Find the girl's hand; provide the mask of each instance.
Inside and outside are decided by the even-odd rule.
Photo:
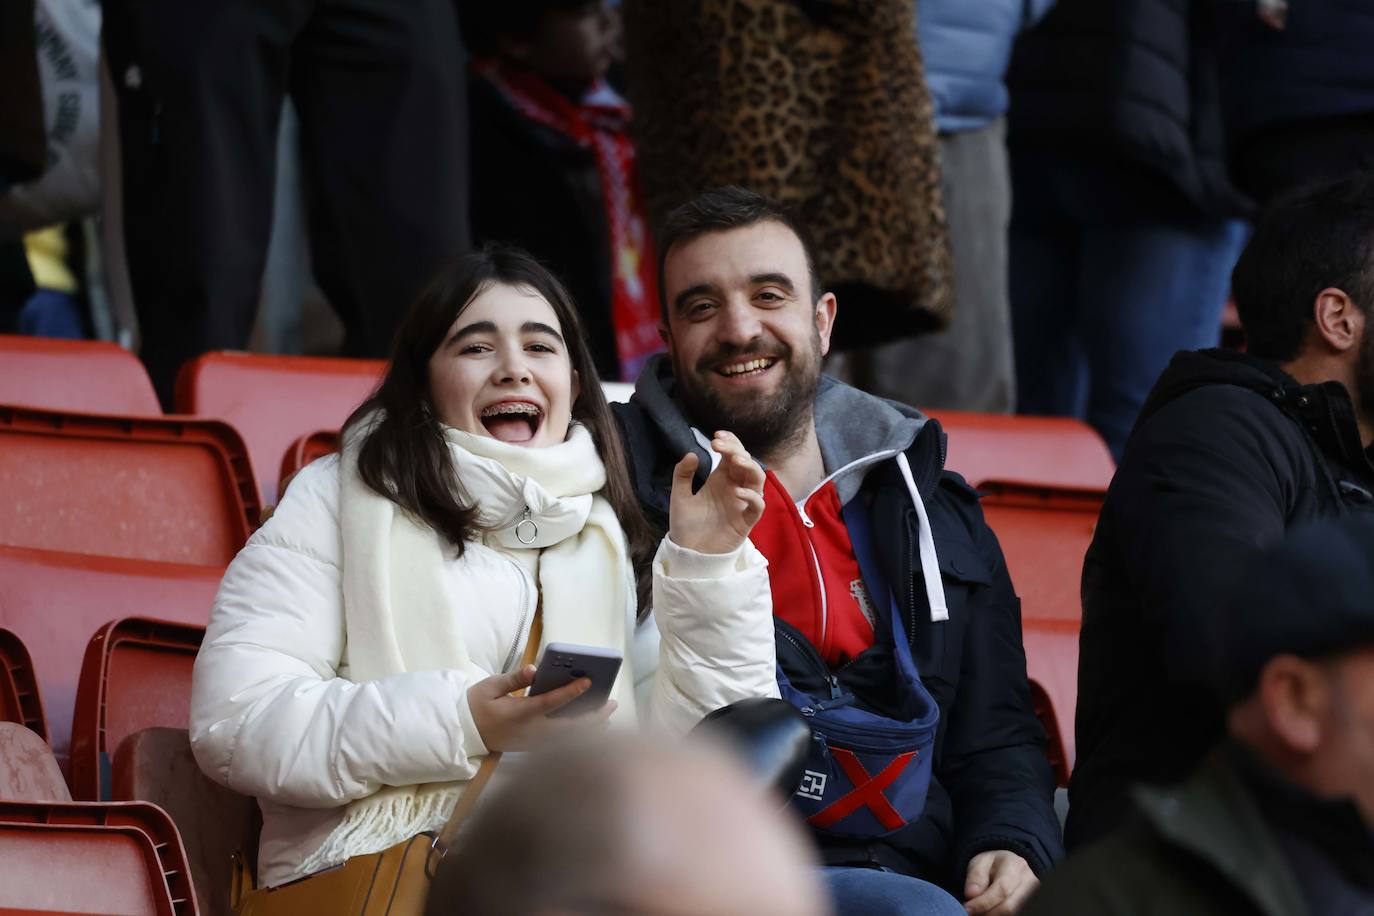
[[[484,743],[490,751],[513,751],[530,749],[563,729],[592,727],[605,723],[618,704],[612,699],[599,709],[585,714],[566,718],[548,718],[548,714],[564,706],[588,690],[592,684],[590,678],[581,678],[561,687],[534,697],[511,695],[517,691],[522,691],[533,683],[536,667],[529,664],[516,672],[488,677],[471,686],[466,693],[473,720]]]
[[[730,553],[742,544],[764,511],[763,487],[765,478],[763,470],[752,458],[737,437],[726,431],[717,431],[711,443],[712,449],[721,455],[721,461],[698,492],[692,493],[692,482],[698,463],[696,453],[689,453],[675,466],[670,499],[670,537],[677,546],[708,554]]]

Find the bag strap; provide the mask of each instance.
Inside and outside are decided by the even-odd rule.
[[[430,879],[434,878],[438,864],[448,853],[455,841],[460,828],[472,811],[479,797],[490,780],[502,756],[501,751],[493,751],[488,754],[458,800],[448,820],[431,844],[425,870]],[[542,597],[536,607],[525,649],[520,664],[521,669],[534,663],[542,637]]]

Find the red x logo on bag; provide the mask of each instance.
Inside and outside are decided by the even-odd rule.
[[[862,807],[867,806],[886,830],[896,830],[907,823],[883,794],[883,790],[895,781],[916,756],[916,752],[907,752],[895,758],[874,777],[869,774],[853,752],[833,747],[829,749],[845,774],[855,786],[853,790],[808,819],[809,823],[822,829],[831,827]]]

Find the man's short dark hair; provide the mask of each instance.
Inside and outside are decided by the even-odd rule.
[[[792,211],[776,200],[739,186],[724,186],[705,191],[670,212],[657,232],[658,256],[658,290],[663,321],[667,322],[668,310],[664,280],[664,270],[668,252],[676,244],[689,242],[707,233],[743,228],[767,221],[781,223],[798,237],[805,255],[814,304],[824,294],[814,266],[813,248],[809,235],[802,223]]]
[[[1251,355],[1285,363],[1297,357],[1314,321],[1313,305],[1320,290],[1339,287],[1369,318],[1374,301],[1374,175],[1360,174],[1333,183],[1300,189],[1267,205],[1232,273],[1232,291]]]

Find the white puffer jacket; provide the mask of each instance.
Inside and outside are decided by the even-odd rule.
[[[499,550],[475,542],[447,566],[446,581],[456,613],[462,613],[469,656],[481,674],[450,669],[408,672],[367,683],[349,681],[342,592],[339,459],[331,455],[300,472],[270,521],[255,533],[225,573],[194,673],[190,735],[195,756],[206,773],[232,790],[259,798],[264,820],[259,852],[259,885],[272,886],[300,877],[300,866],[339,823],[348,803],[386,787],[469,779],[487,751],[470,715],[465,692],[478,679],[513,668],[526,641],[535,583],[524,567]],[[682,734],[713,709],[747,697],[777,696],[771,603],[766,561],[748,541],[734,554],[714,556],[683,549],[664,538],[653,564],[654,612],[638,626],[633,645],[637,705],[651,726]]]

